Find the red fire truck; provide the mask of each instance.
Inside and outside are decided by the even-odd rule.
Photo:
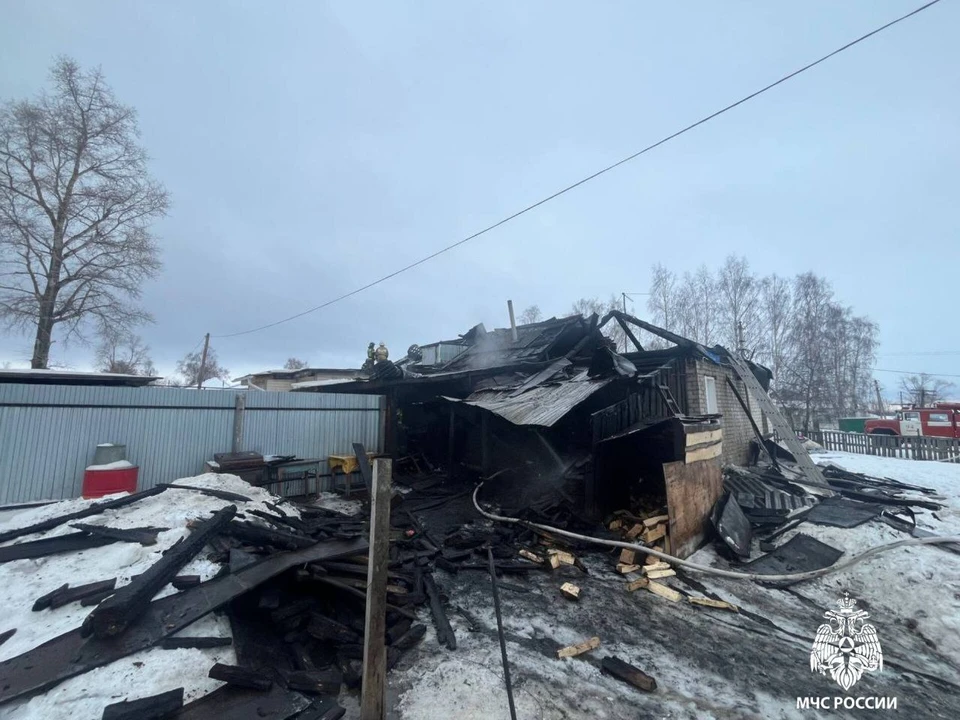
[[[940,402],[929,408],[909,408],[898,412],[895,419],[870,419],[865,422],[864,431],[869,434],[910,436],[930,436],[956,438],[960,437],[960,402]]]

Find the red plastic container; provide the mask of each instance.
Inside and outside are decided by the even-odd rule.
[[[85,470],[82,488],[82,497],[87,498],[98,498],[112,493],[127,492],[133,493],[137,491],[139,468],[135,466],[129,468],[106,470]]]

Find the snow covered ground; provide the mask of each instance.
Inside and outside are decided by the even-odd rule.
[[[0,632],[16,627],[16,633],[0,647],[0,660],[9,659],[79,626],[92,609],[76,603],[37,612],[31,610],[34,600],[66,583],[75,586],[116,577],[118,588],[155,563],[163,551],[188,534],[187,522],[203,518],[229,504],[236,504],[239,512],[254,509],[267,510],[263,502],[279,502],[276,497],[233,476],[208,474],[179,480],[179,484],[230,491],[252,498],[250,502],[230,502],[187,490],[171,489],[127,506],[77,521],[123,529],[148,526],[169,528],[159,534],[155,546],[120,542],[88,550],[0,564],[0,604],[5,609],[0,620]],[[26,702],[0,707],[0,717],[15,720],[99,720],[106,704],[143,697],[184,686],[186,703],[210,692],[223,684],[206,676],[215,662],[234,663],[236,659],[232,646],[204,650],[151,648],[66,681]],[[29,509],[10,511],[0,515],[0,531],[23,527],[83,508],[96,501],[76,499]],[[179,636],[231,636],[229,620],[212,613],[180,632]],[[207,552],[202,552],[182,569],[179,574],[198,574],[205,581],[217,572],[220,566],[206,559]],[[12,542],[18,543],[75,532],[67,523],[45,533],[25,536]],[[169,584],[156,597],[176,592]],[[288,504],[284,511],[296,516],[297,510]],[[247,521],[256,521],[255,516],[247,515]]]
[[[797,710],[797,698],[845,695],[831,679],[810,671],[810,646],[824,615],[848,591],[876,626],[884,654],[884,671],[865,675],[848,695],[898,698],[899,717],[954,718],[960,702],[960,556],[932,545],[894,550],[824,578],[782,589],[688,572],[665,582],[692,595],[710,594],[741,606],[740,614],[671,602],[645,591],[625,592],[625,579],[614,571],[616,555],[593,554],[586,560],[589,576],[565,565],[557,574],[532,573],[526,578],[506,577],[507,582],[528,587],[530,593],[500,591],[518,718],[806,718],[818,712]],[[404,659],[389,679],[395,700],[394,717],[404,720],[508,717],[489,581],[485,574],[462,572],[454,576],[436,573],[449,595],[458,648],[452,652],[438,646],[427,612],[428,635],[418,650]],[[939,535],[960,534],[960,466],[829,452],[815,455],[816,462],[936,489],[947,506],[942,512],[918,511],[918,525]],[[882,522],[873,520],[855,529],[840,529],[804,523],[778,543],[801,531],[843,550],[845,558],[877,545],[908,537]],[[659,688],[649,695],[601,673],[598,661],[608,654],[632,663],[656,678]],[[601,648],[576,658],[557,660],[555,649],[593,637],[601,637]],[[738,568],[707,545],[689,559],[728,570]],[[558,586],[568,580],[583,588],[579,604],[562,599]],[[877,717],[882,711],[842,710],[822,714],[829,717]]]

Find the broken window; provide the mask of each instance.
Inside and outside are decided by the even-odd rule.
[[[716,390],[716,382],[714,377],[706,376],[704,378],[706,414],[718,414],[718,408]]]

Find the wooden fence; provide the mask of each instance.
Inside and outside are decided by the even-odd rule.
[[[808,432],[810,438],[828,450],[919,460],[942,460],[955,461],[960,460],[960,439],[938,437],[882,435],[831,431]]]

